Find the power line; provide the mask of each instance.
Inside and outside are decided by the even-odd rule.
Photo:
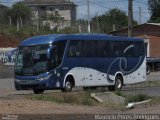
[[[97,5],[104,8],[111,9],[113,9],[108,7],[107,7],[98,3],[96,3],[90,2],[93,3],[95,5]]]
[[[135,2],[143,4],[148,6],[148,4],[140,1],[134,0]]]

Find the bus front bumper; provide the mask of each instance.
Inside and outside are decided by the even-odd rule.
[[[14,81],[15,89],[18,90],[28,90],[39,89],[48,90],[57,89],[61,89],[61,85],[59,81],[52,81],[51,83],[51,80],[42,80],[44,81],[35,80],[31,79],[33,80],[24,80],[20,79],[22,80],[16,79]]]
[[[34,80],[16,80],[14,81],[15,87],[15,89],[18,90],[27,90],[40,89],[45,89],[43,90],[47,89],[47,84],[43,82],[41,82]]]

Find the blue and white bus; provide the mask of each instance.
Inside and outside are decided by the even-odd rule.
[[[45,92],[43,90],[60,89],[63,91],[71,91],[73,87],[81,86],[85,89],[89,88],[104,87],[108,87],[109,90],[120,90],[123,85],[132,84],[143,82],[146,80],[146,60],[144,43],[143,39],[137,38],[132,38],[111,36],[104,34],[69,34],[71,35],[61,34],[57,35],[52,35],[37,36],[22,41],[18,48],[18,52],[15,65],[15,88],[18,90],[25,90],[32,89],[36,94]]]

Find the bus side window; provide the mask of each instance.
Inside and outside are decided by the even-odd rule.
[[[48,64],[49,68],[50,69],[54,68],[58,66],[62,63],[62,62],[65,50],[65,48],[67,41],[61,41],[59,42],[55,42],[53,46],[55,45],[56,46],[51,52],[51,57],[50,55],[51,58],[49,62],[49,66]]]
[[[51,57],[48,64],[49,68],[47,68],[51,70],[53,68],[57,67],[59,63],[59,58],[57,50],[57,48],[54,48],[51,52]]]
[[[76,47],[77,46],[72,45],[74,46],[70,46],[69,49],[69,55],[70,57],[74,57],[79,56],[80,53],[79,52]]]
[[[80,41],[70,41],[69,49],[68,53],[69,57],[78,57],[82,56],[82,52],[83,48],[82,49],[83,45],[82,44],[83,42],[79,40]]]
[[[108,41],[99,41],[98,39],[97,44],[97,56],[100,57],[107,57],[111,55],[111,51],[110,42]]]
[[[67,41],[62,41],[55,43],[57,47],[55,53],[56,51],[57,57],[58,61],[57,59],[59,65],[60,64],[61,64],[64,54]]]
[[[124,57],[135,57],[135,44],[134,46],[133,42],[124,42],[124,47],[123,51]]]
[[[123,47],[121,43],[123,43],[118,41],[113,41],[112,43],[112,47],[113,55],[114,57],[118,57],[122,56],[122,48],[123,50],[122,46]]]
[[[84,42],[84,47],[85,55],[83,56],[88,57],[96,57],[96,52],[97,50],[96,51],[97,47],[96,49],[97,44],[96,46],[97,42],[94,40],[90,41],[92,40],[87,40],[85,41]]]
[[[144,43],[140,41],[141,42],[134,42],[135,46],[135,52],[137,53],[136,56],[138,57],[144,55],[145,52]]]

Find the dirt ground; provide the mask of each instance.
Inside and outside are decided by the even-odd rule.
[[[160,114],[160,104],[157,105],[151,104],[138,105],[134,108],[133,109],[119,108],[112,108],[105,106],[89,106],[81,105],[63,104],[53,102],[37,100],[31,100],[27,98],[22,97],[24,96],[18,97],[14,96],[14,98],[1,98],[0,101],[0,113],[2,114],[6,113],[13,114],[113,114],[117,113],[124,114]]]
[[[46,101],[28,100],[1,100],[0,103],[0,113],[20,114],[53,114],[84,114],[101,113],[101,112],[105,113],[105,110],[107,113],[107,109],[106,109],[99,107],[81,106],[72,105],[66,104],[59,104],[51,102]]]
[[[107,117],[105,120],[110,120],[112,119],[108,118],[110,116],[115,116],[114,120],[120,120],[119,116],[120,116],[122,120],[134,120],[133,116],[144,117],[145,114],[148,117],[141,119],[134,119],[137,120],[151,120],[147,118],[150,117],[154,117],[158,118],[155,120],[159,120],[160,118],[159,113],[160,115],[160,105],[145,105],[137,106],[134,108],[129,110],[124,108],[122,109],[110,108],[103,106],[88,106],[80,105],[62,104],[54,103],[54,102],[35,100],[31,100],[19,98],[20,99],[8,99],[4,98],[6,99],[0,99],[0,119],[5,120],[11,120],[11,119],[7,119],[3,118],[3,116],[7,116],[7,118],[11,118],[14,120],[92,120],[99,119],[101,118],[96,118],[97,114],[99,116],[103,115]],[[12,118],[16,118],[17,119],[14,119]],[[12,116],[14,117],[9,117]]]

